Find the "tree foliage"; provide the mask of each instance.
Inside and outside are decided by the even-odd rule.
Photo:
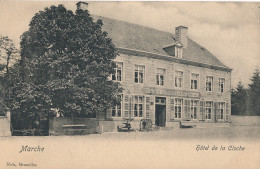
[[[254,115],[260,115],[260,72],[259,68],[256,68],[254,74],[253,72],[253,76],[251,78],[251,84],[249,84],[250,94],[250,100],[251,106],[250,104],[251,110],[252,111]]]
[[[114,46],[111,39],[107,37],[107,33],[102,31],[102,20],[94,21],[87,10],[78,10],[74,13],[66,8],[62,5],[57,6],[52,6],[36,14],[31,20],[29,30],[21,36],[21,61],[19,66],[17,66],[16,79],[12,79],[17,82],[12,84],[13,90],[14,101],[12,109],[20,116],[23,116],[21,112],[25,113],[33,119],[38,119],[40,113],[45,113],[49,112],[50,108],[58,108],[64,116],[71,117],[95,117],[97,113],[103,112],[113,104],[118,103],[117,95],[122,90],[118,83],[108,80],[111,73],[113,73],[115,65],[112,60],[117,56]]]
[[[9,72],[10,66],[11,66],[16,63],[19,58],[19,52],[16,48],[14,43],[8,36],[4,36],[0,35],[0,115],[4,115],[6,110],[6,108],[10,106],[10,94],[9,81],[10,83],[9,76]]]
[[[234,89],[232,89],[231,94],[231,111],[232,115],[246,115],[247,110],[246,101],[247,98],[246,89],[245,90],[243,83],[242,85],[242,81],[238,81],[240,82],[238,83],[236,88]]]
[[[251,78],[251,82],[249,85],[249,89],[245,89],[244,86],[241,81],[238,84],[235,90],[234,88],[231,93],[232,99],[232,106],[231,108],[232,114],[237,115],[260,115],[260,73],[259,68],[256,68]]]

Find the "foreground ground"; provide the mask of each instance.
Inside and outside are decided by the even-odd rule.
[[[220,139],[234,141],[239,141],[239,140],[243,141],[249,140],[247,141],[260,140],[260,126],[228,126],[230,127],[226,127],[204,128],[198,128],[176,129],[172,129],[155,131],[145,132],[123,132],[105,133],[94,135],[90,135],[86,137],[105,139],[114,139],[112,138],[121,139],[147,139],[151,140],[170,139],[189,139],[187,140],[194,139],[194,140],[201,139],[199,140]]]
[[[94,134],[82,136],[17,136],[0,138],[1,151],[0,152],[0,168],[6,168],[10,169],[15,168],[25,168],[18,165],[29,165],[31,168],[44,169],[48,168],[53,169],[96,169],[94,168],[117,169],[127,168],[154,169],[168,168],[185,169],[195,168],[202,169],[260,169],[259,161],[260,157],[260,126],[231,126],[229,127],[207,128],[173,129],[147,132],[111,133]],[[37,151],[28,151],[28,147],[32,148],[36,148]]]

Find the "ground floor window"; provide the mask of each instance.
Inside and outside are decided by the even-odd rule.
[[[175,99],[175,107],[174,105],[175,109],[175,118],[181,118],[182,113],[182,109],[183,101],[182,99]]]
[[[122,101],[119,103],[121,104],[114,105],[112,108],[112,117],[121,117],[122,111]],[[120,95],[118,95],[118,98],[121,100],[122,100],[122,96]]]
[[[198,113],[197,115],[198,111],[198,101],[194,100],[191,100],[191,110],[190,108],[191,112],[191,119],[197,119]]]
[[[135,117],[143,117],[144,105],[143,107],[144,103],[144,97],[142,96],[134,96],[133,103],[133,108],[132,113],[134,116]]]
[[[221,102],[222,103],[218,103],[219,111],[219,119],[224,119],[224,109],[225,103]]]
[[[213,103],[209,101],[206,101],[205,110],[205,118],[207,119],[211,119],[212,117],[212,107]]]

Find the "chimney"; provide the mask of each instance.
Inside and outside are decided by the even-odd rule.
[[[77,5],[77,10],[87,10],[88,6],[88,3],[80,1],[81,2],[79,2],[75,5]]]
[[[179,26],[175,28],[176,40],[176,41],[181,43],[183,46],[183,48],[187,48],[188,43],[187,38],[187,33],[188,27],[183,26]]]

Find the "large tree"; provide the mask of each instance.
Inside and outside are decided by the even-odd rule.
[[[247,101],[246,103],[247,98],[246,89],[245,90],[243,83],[242,85],[242,81],[239,81],[236,88],[231,90],[231,111],[232,115],[246,115],[247,111]]]
[[[260,72],[259,68],[256,68],[251,79],[251,84],[249,84],[250,94],[250,100],[251,106],[250,104],[251,110],[253,113],[253,115],[260,115]]]
[[[27,113],[31,113],[34,117],[39,115],[40,112],[47,113],[50,108],[57,108],[62,112],[64,116],[71,117],[95,117],[97,113],[103,112],[112,105],[118,102],[117,95],[121,90],[119,84],[112,81],[108,78],[114,71],[115,64],[112,61],[117,55],[116,51],[111,39],[107,37],[107,33],[102,31],[102,20],[94,21],[87,10],[78,10],[74,13],[66,8],[62,5],[56,6],[52,6],[36,14],[31,20],[29,30],[22,35],[21,46],[21,64],[19,73],[21,78],[21,90],[14,94],[19,96],[15,106],[20,109],[24,109]],[[24,92],[29,92],[29,94],[24,94]]]
[[[11,66],[15,64],[19,58],[19,52],[15,46],[15,44],[8,36],[4,36],[0,35],[0,115],[4,115],[6,110],[10,105],[10,83],[9,70]]]

